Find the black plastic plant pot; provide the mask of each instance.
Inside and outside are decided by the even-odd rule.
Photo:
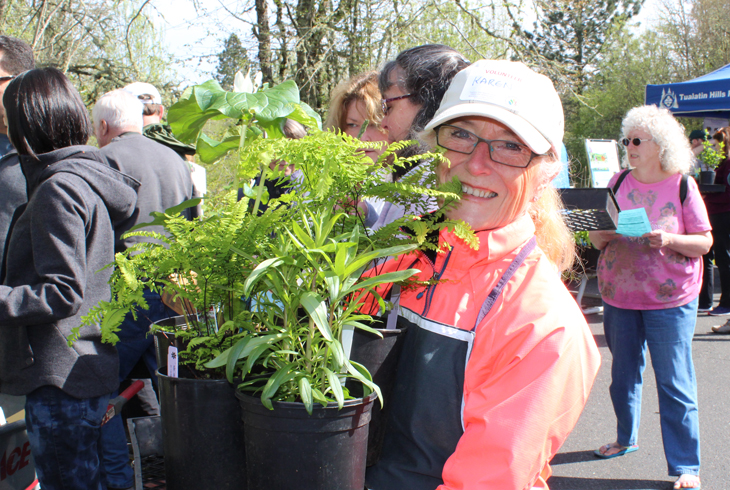
[[[183,345],[181,339],[176,338],[175,330],[179,330],[186,326],[185,316],[176,316],[157,321],[153,324],[161,327],[165,330],[159,330],[154,333],[155,339],[155,347],[158,366],[162,367],[167,365],[168,350],[170,346],[176,347],[179,352],[186,349],[188,345]]]
[[[224,489],[237,490],[246,489],[246,477],[244,430],[233,386],[224,379],[207,380],[203,379],[174,378],[166,376],[166,369],[159,369],[158,376],[163,435],[166,484],[168,490],[214,490]]]
[[[708,170],[704,171],[699,172],[699,183],[702,184],[714,184],[715,182],[715,176],[716,174],[714,170]]]
[[[274,409],[270,410],[262,405],[260,398],[236,391],[243,413],[243,418],[246,434],[246,462],[249,490],[286,490],[290,489],[309,490],[360,490],[364,488],[368,431],[371,411],[376,395],[346,401],[341,411],[334,402],[325,407],[316,403],[310,416],[302,403],[288,402],[273,402]]]
[[[367,460],[367,466],[371,466],[379,460],[385,435],[386,421],[389,398],[395,384],[397,367],[403,343],[405,328],[401,329],[377,329],[384,336],[381,338],[365,330],[356,329],[354,333],[350,359],[364,365],[372,375],[374,383],[380,387],[383,396],[384,406],[382,410],[379,402],[375,404],[372,410],[369,432]],[[362,385],[348,378],[347,387],[353,396],[358,397],[362,396]]]

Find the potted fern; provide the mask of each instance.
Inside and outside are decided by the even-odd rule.
[[[187,370],[202,383],[236,382],[246,415],[245,436],[237,436],[235,430],[206,436],[215,441],[216,437],[248,439],[261,426],[260,420],[295,410],[300,421],[317,421],[326,410],[353,430],[364,427],[358,447],[341,453],[357,456],[342,463],[340,480],[329,474],[316,488],[363,488],[368,411],[379,391],[366,368],[348,358],[355,328],[377,334],[369,325],[369,316],[357,313],[358,298],[383,282],[406,281],[415,271],[362,277],[375,260],[408,252],[418,247],[436,247],[427,241],[428,231],[448,226],[468,238],[472,233],[465,224],[443,219],[442,212],[422,217],[408,216],[373,233],[365,228],[356,210],[356,202],[365,196],[381,197],[407,205],[423,203],[423,194],[436,196],[446,204],[458,198],[462,186],[457,181],[438,186],[429,170],[441,160],[441,154],[412,157],[430,159],[421,165],[422,174],[394,184],[381,181],[386,163],[397,166],[409,164],[394,153],[407,143],[392,145],[375,164],[357,152],[365,143],[343,135],[319,131],[319,119],[306,105],[299,103],[298,92],[292,81],[250,93],[224,91],[213,81],[188,89],[177,104],[170,108],[169,121],[178,139],[195,143],[204,161],[214,162],[229,152],[237,152],[240,164],[232,190],[224,195],[208,200],[205,217],[191,224],[178,216],[179,209],[153,215],[153,224],[162,225],[167,235],[156,235],[138,228],[131,233],[144,234],[157,240],[142,244],[116,257],[112,278],[112,300],[99,305],[87,316],[87,323],[100,323],[106,340],[115,341],[115,331],[125,313],[144,303],[141,291],[146,286],[165,293],[185,307],[181,323],[187,327],[178,333],[188,339],[186,351],[180,353],[180,372]],[[242,476],[240,455],[235,467],[222,467],[217,459],[223,456],[213,447],[209,468],[197,465],[198,474],[175,479],[200,454],[187,454],[186,466],[167,470],[168,482],[180,481],[176,488],[205,488],[200,474],[227,473],[234,477],[219,486],[243,489],[246,478],[254,488],[293,487],[294,483],[271,483],[270,475],[299,474],[304,470],[326,466],[344,455],[331,453],[319,454],[318,461],[294,458],[303,454],[317,454],[318,441],[330,438],[311,431],[301,442],[304,446],[275,459],[283,466],[274,470],[270,452],[262,461],[264,443],[252,443],[258,450],[245,452],[249,476]],[[172,447],[173,441],[182,441],[168,434],[200,431],[200,427],[180,427],[180,420],[194,420],[180,413],[193,408],[189,400],[174,399],[180,392],[179,382],[164,374],[159,376],[166,456],[182,447]],[[268,163],[281,158],[301,170],[302,177],[290,193],[269,201],[263,182],[281,177]],[[310,135],[298,141],[281,138],[281,125],[285,118],[293,118],[311,128]],[[231,118],[237,122],[221,140],[213,140],[202,130],[209,119]],[[261,174],[260,184],[256,187],[243,186],[247,193],[241,201],[236,199],[239,183]],[[361,386],[362,397],[354,398],[344,383],[349,377]],[[211,446],[209,441],[173,443],[193,451]],[[226,404],[234,403],[233,387],[226,387]],[[272,451],[281,451],[287,444],[268,444]],[[258,213],[259,205],[268,200],[266,212]],[[219,419],[219,408],[209,408],[216,415],[205,417]],[[241,421],[227,421],[231,428]]]

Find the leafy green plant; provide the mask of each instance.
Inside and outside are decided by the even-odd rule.
[[[362,274],[374,260],[413,251],[416,244],[359,252],[361,239],[367,242],[357,227],[346,233],[337,234],[338,222],[347,216],[342,213],[326,212],[319,214],[301,210],[302,225],[294,221],[282,231],[245,282],[245,294],[252,296],[255,304],[251,310],[255,323],[264,327],[265,335],[245,337],[207,366],[211,368],[225,366],[230,382],[239,371],[243,380],[258,361],[273,374],[261,391],[262,403],[271,409],[271,398],[288,401],[302,401],[310,413],[314,402],[325,404],[335,400],[341,408],[346,397],[341,381],[345,376],[354,378],[365,384],[367,394],[372,390],[379,391],[364,368],[349,359],[343,347],[343,333],[358,328],[378,333],[367,325],[372,318],[358,312],[359,300],[366,292],[374,293],[384,309],[386,305],[373,288],[383,283],[404,281],[418,271],[412,269],[363,278]]]
[[[310,412],[314,403],[343,402],[349,396],[343,382],[347,377],[358,379],[368,391],[379,391],[364,368],[348,360],[346,337],[356,328],[369,329],[370,316],[358,313],[358,299],[381,283],[406,281],[415,271],[378,275],[378,269],[363,275],[377,260],[422,248],[437,248],[437,242],[428,241],[442,228],[449,228],[473,246],[479,243],[466,223],[445,219],[444,210],[460,197],[461,186],[457,179],[438,186],[433,169],[444,160],[440,152],[402,159],[395,153],[409,142],[392,145],[375,164],[357,150],[368,144],[346,135],[320,131],[315,113],[299,102],[297,87],[289,82],[253,93],[225,92],[213,81],[186,90],[182,100],[170,109],[169,120],[179,139],[196,143],[203,156],[211,161],[237,150],[239,163],[236,179],[244,183],[244,199],[237,200],[238,181],[230,192],[207,203],[205,217],[190,223],[178,215],[182,207],[196,204],[195,200],[161,213],[153,213],[152,224],[164,227],[164,234],[145,231],[143,225],[129,232],[152,239],[116,256],[111,280],[112,298],[90,310],[82,325],[100,324],[104,341],[114,343],[124,315],[146,305],[142,293],[146,287],[172,297],[184,306],[189,347],[180,360],[204,376],[244,377],[243,388],[259,393],[267,407],[275,400],[302,401]],[[412,209],[412,213],[376,232],[366,229],[355,204],[365,197],[383,198]],[[290,192],[269,200],[263,185],[267,179],[283,179],[282,172],[268,168],[273,160],[283,160],[297,168],[302,177],[290,181]],[[236,121],[232,134],[216,142],[203,133],[207,121],[229,117]],[[285,118],[295,119],[310,127],[310,135],[298,140],[284,139],[280,129]],[[417,170],[399,182],[385,182],[382,174],[416,159],[423,161]],[[432,196],[444,204],[441,210],[425,215],[424,196]],[[255,175],[262,175],[257,188],[247,184]],[[268,372],[267,377],[250,380],[250,373]],[[269,204],[264,212],[258,211],[261,202]],[[383,309],[388,308],[382,298],[377,297]]]
[[[716,142],[714,139],[710,138],[709,132],[705,129],[706,139],[702,142],[703,146],[703,150],[698,157],[705,165],[712,169],[716,169],[725,159],[725,150],[723,142]],[[717,145],[717,150],[713,144],[714,141]]]

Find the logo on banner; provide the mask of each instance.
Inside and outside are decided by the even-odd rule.
[[[667,88],[666,91],[662,88],[661,105],[668,109],[678,109],[678,104],[676,95],[671,89]]]

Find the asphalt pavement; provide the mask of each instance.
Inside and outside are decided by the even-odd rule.
[[[576,427],[552,462],[553,476],[548,482],[551,490],[583,489],[620,490],[671,489],[676,478],[668,475],[660,429],[655,377],[649,359],[645,370],[639,450],[621,457],[605,460],[594,457],[593,450],[616,439],[616,421],[609,395],[611,356],[605,342],[602,313],[585,316],[602,355],[602,364],[585,409]],[[710,327],[726,322],[730,317],[710,317],[706,313],[698,316],[693,345],[693,355],[698,385],[701,445],[701,477],[703,490],[729,490],[730,484],[730,335],[713,334]],[[594,279],[588,283],[587,295],[582,302],[583,307],[600,304]],[[715,305],[719,299],[719,290],[715,290]]]

